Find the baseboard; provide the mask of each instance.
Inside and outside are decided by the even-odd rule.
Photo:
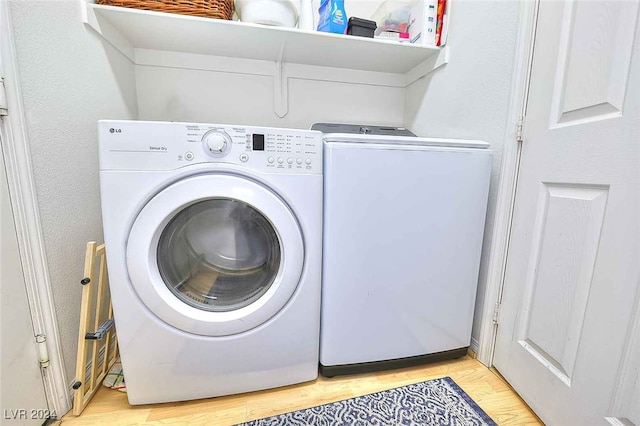
[[[471,340],[470,344],[469,351],[473,353],[472,359],[473,358],[477,358],[477,354],[479,350],[479,343],[477,339],[472,337]]]

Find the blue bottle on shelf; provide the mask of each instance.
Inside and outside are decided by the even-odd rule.
[[[317,29],[318,31],[342,34],[346,33],[348,21],[344,6],[344,0],[321,0],[321,4],[319,10],[320,15]]]

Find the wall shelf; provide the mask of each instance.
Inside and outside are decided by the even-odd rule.
[[[285,62],[321,66],[393,73],[406,73],[430,57],[438,54],[441,48],[402,44],[397,42],[277,27],[270,27],[233,21],[228,21],[153,12],[86,3],[88,15],[96,18],[88,22],[100,32],[106,21],[134,48],[180,52],[251,59],[276,61],[281,59]],[[283,58],[279,57],[284,44]],[[133,52],[127,52],[128,57]]]
[[[287,113],[287,92],[288,78],[295,77],[396,87],[403,88],[448,62],[448,48],[418,46],[390,41],[285,28],[264,26],[233,21],[218,20],[100,5],[87,1],[83,3],[83,21],[136,65],[179,67],[274,76],[274,110],[281,117]]]

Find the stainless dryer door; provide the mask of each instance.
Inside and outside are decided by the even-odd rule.
[[[127,245],[127,264],[133,288],[146,306],[164,322],[187,332],[211,336],[223,336],[242,332],[258,326],[271,318],[288,302],[298,285],[302,271],[304,259],[303,239],[296,219],[284,202],[266,187],[242,177],[212,174],[187,178],[164,189],[147,203],[134,222]]]

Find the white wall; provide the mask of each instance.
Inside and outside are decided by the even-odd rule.
[[[285,127],[308,129],[314,122],[336,122],[401,125],[403,121],[404,103],[404,89],[347,83],[340,83],[294,78],[289,79],[289,113],[283,118],[278,117],[273,110],[273,77],[209,71],[146,66],[136,66],[136,77],[138,93],[139,118],[145,120],[189,121]]]
[[[450,63],[407,88],[405,112],[405,126],[422,136],[479,139],[489,142],[494,155],[492,176],[476,307],[472,338],[478,339],[488,263],[488,251],[493,225],[502,150],[507,126],[514,127],[515,123],[506,123],[509,99],[519,6],[517,1],[485,1],[453,0],[451,7],[451,21],[448,44],[451,51]]]
[[[11,1],[11,8],[22,94],[43,234],[68,382],[74,379],[81,293],[79,281],[82,277],[86,242],[90,240],[102,241],[102,228],[99,193],[96,121],[101,118],[134,118],[136,113],[136,104],[133,65],[83,25],[81,19],[79,1]]]
[[[273,77],[146,65],[136,67],[136,78],[140,120],[151,120],[189,121],[289,127],[306,129],[316,122],[333,122],[390,125],[401,126],[404,120],[405,90],[401,88],[375,86],[364,84],[341,83],[295,78],[289,79],[289,113],[282,119],[273,112]],[[349,16],[370,17],[380,4],[380,0],[347,0],[346,11]],[[315,19],[314,28],[317,23],[319,0],[313,0]]]

